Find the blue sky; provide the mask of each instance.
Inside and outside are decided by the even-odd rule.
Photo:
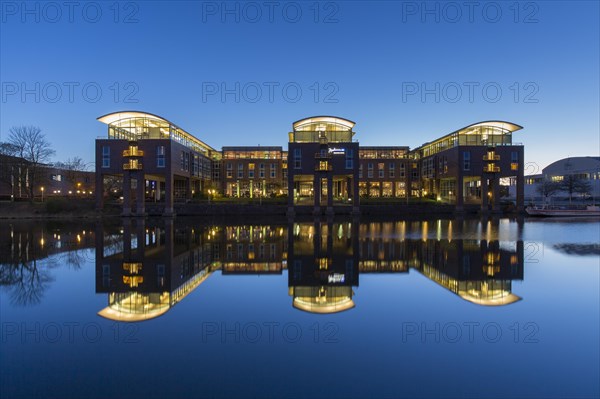
[[[406,145],[413,147],[469,124],[488,119],[508,120],[526,127],[514,135],[514,141],[524,143],[529,173],[565,156],[599,155],[600,10],[597,1],[571,2],[414,2],[410,1],[266,2],[80,2],[71,9],[62,2],[1,2],[0,69],[2,85],[0,140],[6,140],[10,126],[25,124],[39,125],[57,150],[56,161],[78,154],[88,162],[93,160],[93,139],[106,134],[106,126],[95,120],[98,116],[120,110],[143,110],[163,116],[216,148],[229,145],[286,145],[291,122],[312,115],[337,115],[356,121],[356,137],[363,145]]]

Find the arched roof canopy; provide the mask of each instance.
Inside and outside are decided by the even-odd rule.
[[[144,138],[144,134],[151,130],[153,131],[153,135],[149,135],[146,138],[170,138],[198,151],[208,153],[213,156],[219,152],[205,143],[167,119],[152,113],[130,110],[132,111],[120,111],[104,115],[97,118],[97,120],[106,124],[109,126],[109,138],[111,138],[111,128],[123,132],[127,136],[131,135],[133,139]]]
[[[293,123],[293,131],[351,131],[356,123],[347,119],[334,116],[313,116],[299,120]]]
[[[489,120],[475,123],[464,127],[431,142],[427,142],[411,151],[411,153],[421,156],[429,156],[449,148],[462,145],[479,146],[514,145],[518,145],[512,143],[512,133],[522,129],[523,127],[511,122],[495,120]]]

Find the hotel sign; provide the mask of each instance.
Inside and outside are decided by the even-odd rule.
[[[345,148],[329,148],[328,151],[331,154],[336,155],[341,154],[345,154]]]

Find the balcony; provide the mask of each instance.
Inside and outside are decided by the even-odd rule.
[[[329,164],[325,165],[316,165],[315,167],[315,171],[333,171],[333,166]]]
[[[124,150],[122,154],[123,157],[143,157],[144,155],[144,151],[142,150],[134,149],[130,149],[128,150]]]
[[[330,159],[332,158],[332,154],[328,152],[324,153],[322,153],[318,152],[320,153],[315,153],[315,159]]]
[[[500,156],[492,153],[489,153],[485,155],[484,154],[483,159],[485,161],[498,161],[500,160]]]
[[[126,170],[142,170],[143,166],[142,163],[138,162],[129,162],[131,163],[127,163],[123,164],[123,169]]]
[[[487,173],[499,173],[501,168],[492,164],[489,164],[484,167],[483,171]]]

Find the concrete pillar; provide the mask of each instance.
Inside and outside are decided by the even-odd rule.
[[[517,176],[516,199],[516,203],[517,211],[521,213],[524,209],[524,184],[525,182],[523,169],[520,164],[519,171]]]
[[[501,211],[500,204],[500,184],[499,180],[500,178],[496,176],[495,178],[491,180],[492,188],[492,198],[493,202],[492,209],[495,212],[499,212]]]
[[[313,177],[313,186],[314,204],[314,208],[313,213],[320,213],[321,197],[321,175],[320,173],[316,173]]]
[[[97,210],[101,210],[103,209],[104,197],[104,193],[103,174],[99,171],[97,171],[95,175],[95,194],[96,208]],[[14,200],[14,195],[13,198]]]
[[[355,214],[359,214],[360,212],[359,203],[360,205],[359,184],[359,180],[356,174],[352,177],[352,203],[353,208],[352,213]]]
[[[123,261],[128,263],[131,259],[131,237],[132,219],[124,219],[123,222]]]
[[[131,216],[131,175],[129,171],[123,171],[123,203],[122,216]]]
[[[253,197],[253,192],[254,188],[253,187],[253,182],[251,179],[249,183],[250,198],[252,199]]]
[[[157,202],[159,202],[161,198],[161,188],[162,184],[160,180],[157,180],[156,183],[155,200]]]
[[[145,223],[145,219],[141,218],[136,220],[135,233],[136,231],[137,244],[136,255],[135,260],[142,263],[144,259],[146,240]]]
[[[163,216],[174,216],[173,202],[174,190],[174,177],[169,171],[165,177],[165,205],[164,212]]]
[[[486,175],[484,173],[481,178],[481,209],[484,213],[488,211],[489,198],[488,193],[488,180]]]
[[[327,213],[333,214],[333,179],[331,173],[328,173],[327,178]]]
[[[136,175],[137,184],[136,191],[136,216],[145,216],[145,177],[143,172],[139,171]]]
[[[456,192],[456,203],[455,210],[461,212],[464,210],[464,185],[463,178],[461,174],[457,177]]]

